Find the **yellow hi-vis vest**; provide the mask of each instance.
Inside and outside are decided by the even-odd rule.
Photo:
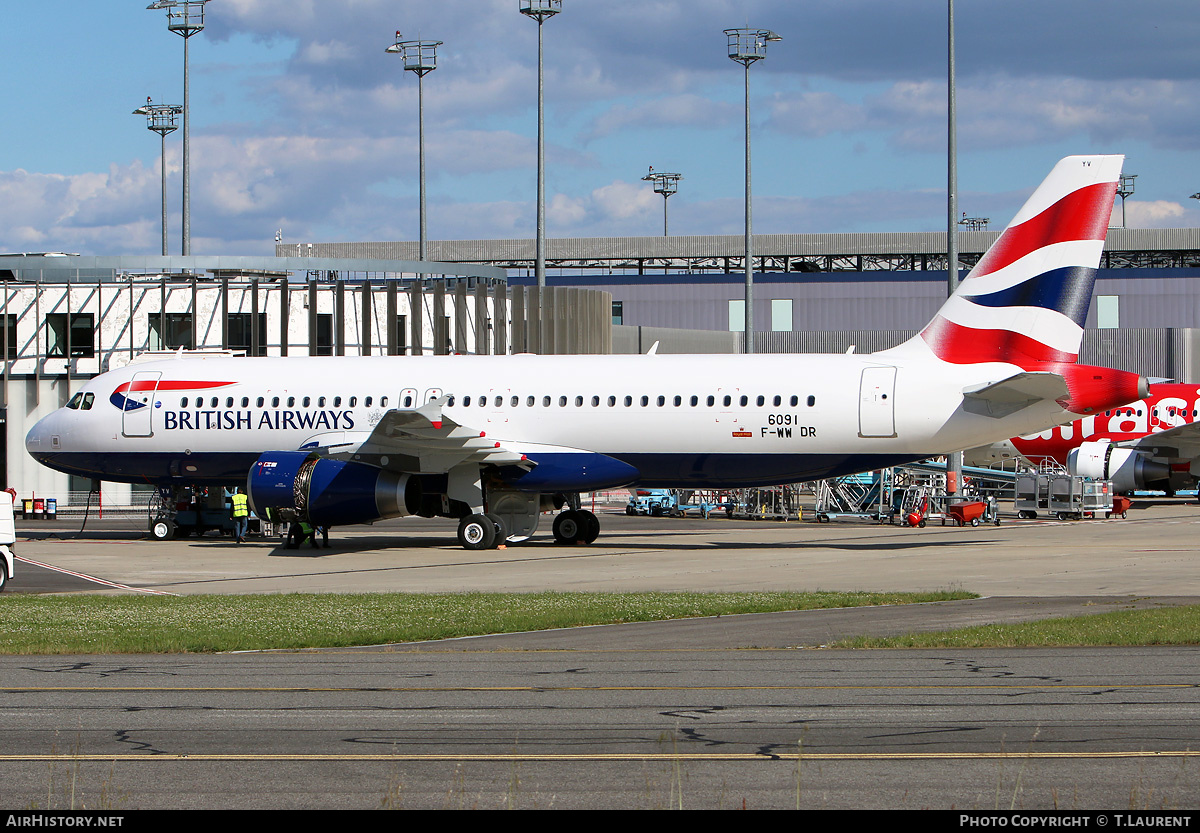
[[[248,499],[246,495],[238,493],[232,496],[232,516],[236,518],[248,516],[249,512],[248,507]]]

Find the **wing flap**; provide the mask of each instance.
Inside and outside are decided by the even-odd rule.
[[[389,410],[365,439],[351,447],[330,447],[331,456],[375,465],[382,468],[421,474],[440,474],[464,463],[518,466],[530,470],[536,465],[517,449],[486,437],[485,432],[461,424],[444,414],[444,406],[449,397],[442,397],[414,410]]]

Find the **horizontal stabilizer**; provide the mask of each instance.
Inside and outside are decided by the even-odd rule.
[[[1001,418],[1040,402],[1065,399],[1069,393],[1065,378],[1059,374],[1044,372],[1022,372],[1000,381],[965,389],[963,407],[964,411],[994,418]]]

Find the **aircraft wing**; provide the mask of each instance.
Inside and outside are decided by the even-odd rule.
[[[1140,452],[1154,457],[1171,458],[1200,458],[1200,422],[1193,422],[1143,436],[1138,438],[1117,443],[1117,447],[1134,449]]]
[[[328,457],[365,463],[390,470],[424,474],[445,473],[457,465],[468,462],[498,465],[514,465],[530,470],[536,465],[518,451],[486,437],[484,432],[460,424],[442,412],[448,397],[442,397],[414,410],[389,410],[365,439],[356,444],[328,446]]]
[[[1000,381],[964,389],[963,409],[969,412],[994,418],[1001,418],[1043,401],[1065,399],[1069,394],[1065,378],[1059,374],[1044,372],[1022,372]]]

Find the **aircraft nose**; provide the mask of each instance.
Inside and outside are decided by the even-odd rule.
[[[61,443],[61,433],[58,427],[60,421],[58,411],[42,418],[30,429],[25,442],[28,453],[36,460],[42,462],[50,454],[54,452]]]

